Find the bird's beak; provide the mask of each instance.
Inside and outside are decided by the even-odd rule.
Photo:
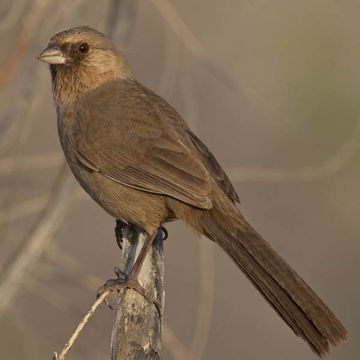
[[[52,44],[50,44],[46,49],[42,51],[40,55],[36,58],[39,60],[49,64],[66,64],[67,62],[67,58],[63,52],[56,46]]]

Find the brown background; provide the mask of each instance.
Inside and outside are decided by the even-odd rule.
[[[107,1],[66,0],[59,2],[43,0],[2,0],[0,4],[0,276],[0,298],[10,296],[3,286],[12,263],[24,251],[35,226],[44,226],[44,213],[57,209],[66,216],[64,220],[51,226],[56,235],[46,234],[47,241],[41,248],[40,259],[21,275],[23,279],[10,306],[0,309],[0,359],[50,359],[53,351],[60,349],[84,312],[93,301],[96,289],[112,272],[120,257],[113,235],[114,222],[75,185],[54,185],[62,164],[47,67],[35,59],[52,34],[72,26],[86,24],[108,33],[126,56],[139,80],[162,95],[179,110],[224,166],[240,194],[243,212],[276,249],[284,256],[327,302],[350,331],[350,341],[332,352],[328,359],[348,360],[360,358],[360,310],[359,272],[360,268],[360,195],[358,190],[360,177],[360,85],[359,1],[215,0],[183,1],[179,0]],[[164,359],[190,359],[190,353],[197,359],[284,359],[299,360],[316,358],[302,341],[295,337],[227,257],[205,239],[199,240],[180,223],[168,225],[170,235],[165,244],[166,268],[166,306],[164,348]],[[67,359],[108,359],[113,312],[105,308],[100,308]],[[46,198],[62,189],[64,195],[53,205],[46,205]]]

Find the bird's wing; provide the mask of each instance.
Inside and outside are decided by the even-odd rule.
[[[208,170],[212,175],[215,180],[220,187],[231,200],[235,202],[240,202],[239,197],[230,180],[214,156],[209,150],[195,134],[188,130],[188,135],[195,146],[200,153],[203,161]]]
[[[211,188],[210,174],[195,151],[182,141],[173,128],[165,125],[159,119],[156,114],[142,111],[137,112],[136,104],[131,104],[122,102],[119,108],[111,102],[102,105],[95,110],[91,110],[91,106],[81,113],[77,120],[81,127],[75,142],[76,156],[79,162],[84,166],[126,186],[153,193],[167,195],[199,208],[212,208],[210,196]]]
[[[197,157],[206,168],[210,174],[212,180],[216,182],[228,198],[234,202],[240,203],[239,197],[230,180],[214,156],[202,142],[189,128],[186,123],[173,107],[170,105],[162,98],[141,84],[137,83],[138,87],[152,102],[157,104],[157,111],[161,113],[162,116],[166,118],[166,123],[171,123],[173,127],[177,129],[186,138],[187,142],[192,148]]]

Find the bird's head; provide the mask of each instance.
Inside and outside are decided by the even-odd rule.
[[[52,76],[53,86],[55,101],[59,104],[66,104],[76,100],[79,96],[100,86],[106,82],[121,79],[132,79],[133,75],[125,60],[109,39],[108,39],[101,33],[87,26],[83,26],[64,31],[52,36],[48,45],[41,53],[38,57],[38,59],[49,64]]]

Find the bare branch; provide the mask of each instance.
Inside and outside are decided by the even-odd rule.
[[[152,356],[156,355],[160,359],[161,345],[161,331],[162,319],[157,308],[137,293],[125,288],[119,296],[118,310],[114,324],[112,339],[113,352],[113,358],[117,360],[121,353],[121,359],[132,359],[137,358],[131,350],[139,350],[139,347],[134,348],[134,343],[142,344],[144,353]],[[163,293],[162,288],[163,265],[162,252],[162,238],[156,240],[151,251],[146,258],[139,276],[139,282],[149,295],[162,302]],[[131,271],[134,262],[136,258],[136,254],[142,244],[144,236],[139,231],[140,237],[140,243],[138,244],[132,240],[128,243],[125,239],[124,248],[123,263],[124,269],[127,273]],[[99,304],[95,303],[80,323],[68,342],[60,354],[55,354],[54,359],[59,360],[63,360],[84,327]],[[94,282],[93,276],[87,276],[78,283],[87,288],[92,289]],[[176,343],[178,348],[182,346],[180,342],[170,330],[171,346]],[[73,260],[66,259],[66,263],[69,264],[71,270],[76,270],[78,266]],[[136,309],[140,306],[141,314],[136,315]],[[62,259],[69,256],[59,253]],[[139,321],[138,315],[140,315],[144,321]],[[120,342],[113,336],[120,336]],[[60,260],[58,258],[50,255],[56,261]],[[60,303],[55,298],[55,304]],[[123,327],[124,323],[126,328],[126,333]],[[116,349],[121,349],[118,353]]]
[[[56,264],[64,268],[68,269],[71,273],[76,272],[76,276],[70,275],[67,279],[67,283],[73,284],[77,287],[80,286],[89,291],[94,291],[103,280],[97,275],[85,275],[80,277],[79,267],[82,265],[71,255],[65,252],[60,248],[53,244],[47,253],[47,257]],[[169,352],[174,360],[196,360],[192,356],[189,349],[184,345],[174,332],[169,325],[165,322],[163,326],[163,340],[164,346]],[[29,285],[34,294],[43,294],[43,299],[50,303],[52,305],[63,311],[67,309],[64,305],[65,300],[61,295],[50,292],[48,288],[41,287],[39,283],[32,281]],[[204,278],[204,270],[208,270],[203,262],[206,262],[208,257],[206,254],[209,251],[205,251],[205,256],[200,255],[204,261],[201,261],[201,266],[200,271],[203,273],[199,276]],[[46,275],[47,279],[54,267],[53,265],[46,267],[44,270],[41,266],[41,273]],[[205,290],[208,286],[201,286],[201,290],[205,293],[200,297],[205,298],[207,294]],[[32,289],[34,285],[36,289]],[[209,272],[212,272],[211,267]],[[195,344],[195,349],[198,347]]]
[[[97,275],[86,275],[79,277],[79,268],[81,265],[75,258],[53,244],[47,253],[49,259],[63,268],[67,268],[71,273],[76,272],[76,276],[70,275],[67,280],[71,283],[74,283],[77,287],[80,286],[90,291],[94,291],[103,280]],[[163,328],[163,340],[164,346],[169,352],[174,360],[196,360],[192,356],[189,349],[183,344],[168,324],[164,323]],[[64,311],[64,307],[61,305],[64,300],[61,296],[48,293],[48,289],[41,288],[40,286],[36,286],[34,293],[37,294],[39,290],[46,291],[46,296],[43,296],[44,299],[60,309]],[[208,262],[208,250],[202,255],[200,255],[203,261],[201,261],[200,276],[202,278],[206,276],[205,272],[209,271],[213,273],[213,258]],[[208,285],[202,285],[199,289],[205,293],[199,296],[203,299],[208,295],[207,289]],[[53,265],[40,272],[47,275],[51,274],[51,269],[55,269]],[[198,341],[194,342],[193,348],[195,353],[198,346]],[[205,262],[210,264],[210,269],[207,268]],[[201,321],[203,315],[197,317]],[[209,282],[206,278],[205,283]],[[209,277],[212,281],[212,276]],[[198,306],[201,306],[200,301]],[[201,242],[202,245],[205,242]]]
[[[150,359],[161,359],[162,341],[161,343],[162,331],[162,315],[164,299],[163,283],[164,271],[164,263],[162,241],[162,235],[160,231],[147,255],[138,276],[139,283],[149,298],[154,299],[161,304],[161,311],[147,299],[134,290],[124,288],[119,291],[117,308],[113,327],[111,345],[111,360]],[[145,241],[145,236],[142,232],[130,230],[126,227],[124,230],[122,262],[121,267],[122,272],[128,276],[131,272],[137,256]]]
[[[63,314],[72,319],[79,317],[79,313],[81,314],[83,312],[67,295],[58,292],[54,290],[49,287],[42,284],[35,279],[31,278],[26,284],[27,290],[30,290],[34,295],[39,297],[50,305],[56,308]],[[93,338],[98,339],[102,336],[105,330],[98,322],[96,325],[88,329],[88,333],[93,333]],[[98,358],[102,358],[104,351],[101,351],[99,345],[94,343],[91,348],[91,352],[94,356]],[[86,348],[86,345],[80,343],[77,350],[81,352]],[[22,317],[21,312],[19,314],[19,310],[17,307],[16,311],[16,315]],[[25,335],[27,330],[22,325],[22,329]],[[47,336],[51,337],[51,332],[47,332]],[[106,302],[106,298],[103,302]],[[80,333],[78,330],[78,336]],[[91,319],[89,317],[88,321]],[[53,342],[53,339],[50,340]]]
[[[104,302],[107,296],[108,296],[110,292],[111,291],[107,290],[97,299],[87,312],[83,318],[80,322],[72,335],[69,340],[65,345],[60,354],[54,353],[54,355],[53,359],[56,360],[64,360],[68,352],[71,348],[85,326],[91,318],[99,306],[100,305]]]

